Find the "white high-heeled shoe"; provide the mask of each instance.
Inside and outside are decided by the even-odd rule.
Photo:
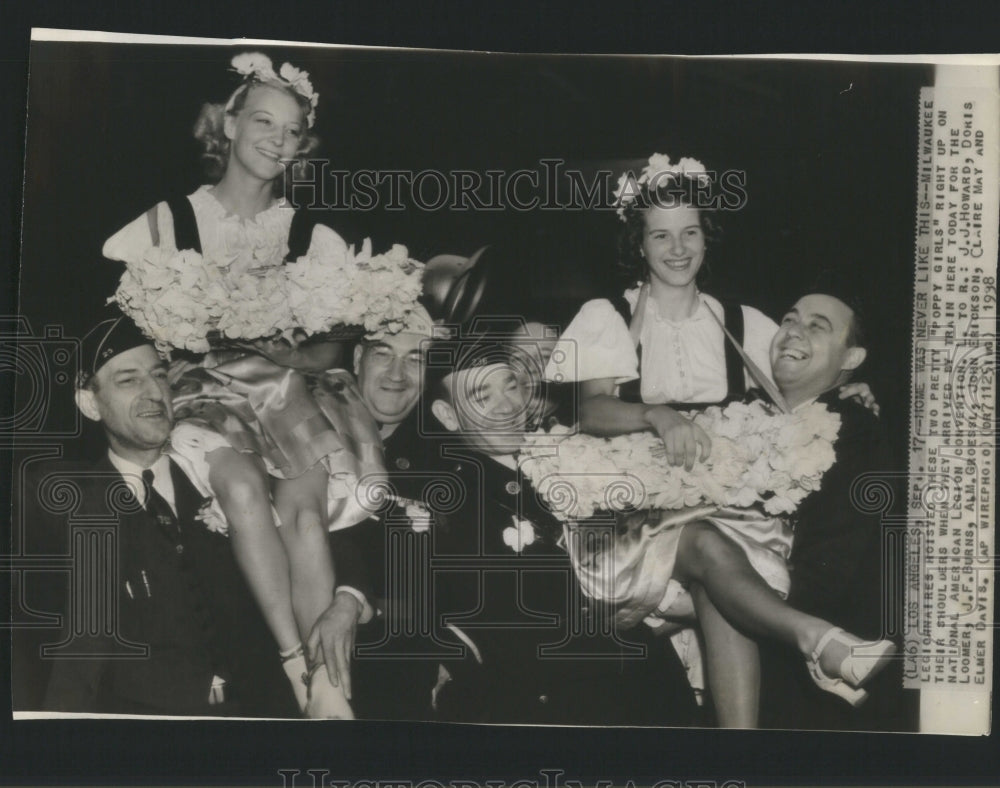
[[[832,627],[820,639],[807,659],[807,664],[811,677],[819,688],[836,695],[856,707],[862,704],[868,697],[868,693],[861,687],[887,666],[897,650],[895,644],[888,640],[867,643],[849,634],[839,627]],[[831,677],[820,667],[820,656],[827,646],[832,640],[848,648],[848,654],[839,666],[839,677]]]

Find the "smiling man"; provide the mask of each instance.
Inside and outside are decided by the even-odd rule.
[[[510,342],[501,337],[456,341],[444,350],[451,362],[431,370],[427,397],[441,436],[440,475],[459,481],[460,495],[433,508],[432,538],[434,573],[432,604],[434,625],[441,639],[463,650],[465,656],[442,658],[435,698],[436,719],[452,721],[536,724],[684,725],[693,722],[695,703],[676,655],[665,638],[657,638],[645,627],[616,632],[609,607],[583,596],[568,555],[561,545],[562,525],[545,507],[517,465],[531,411],[530,396],[510,359]]]
[[[297,716],[295,702],[278,660],[277,648],[232,557],[228,539],[211,531],[197,518],[204,501],[179,466],[165,452],[173,423],[166,365],[153,346],[127,318],[118,315],[99,324],[82,342],[81,374],[75,396],[82,415],[102,426],[110,448],[80,481],[80,513],[116,523],[116,557],[104,556],[116,568],[116,594],[108,603],[117,607],[117,631],[94,635],[85,649],[90,658],[55,658],[44,705],[50,710],[79,712],[227,716]],[[121,641],[148,647],[147,657],[112,657]],[[114,621],[113,610],[103,613]]]
[[[838,396],[837,387],[849,379],[867,357],[861,315],[844,301],[829,294],[810,294],[800,299],[783,318],[771,344],[770,353],[774,380],[792,408],[817,400],[841,416],[841,426],[834,448],[837,460],[823,478],[822,487],[805,498],[795,515],[793,543],[789,567],[791,582],[788,603],[800,611],[823,618],[855,634],[872,640],[899,635],[887,626],[894,618],[898,628],[900,611],[892,605],[902,593],[886,570],[902,557],[890,554],[891,542],[883,538],[881,513],[859,508],[851,488],[865,474],[879,474],[884,482],[895,466],[880,422],[869,408]],[[771,727],[843,730],[905,730],[912,726],[903,707],[899,664],[892,666],[868,684],[869,700],[857,710],[818,689],[810,679],[800,656],[781,646],[764,643],[762,655],[763,681],[761,700],[761,723]]]
[[[354,349],[354,369],[363,400],[380,426],[383,438],[388,438],[413,410],[419,397],[424,363],[423,342],[431,337],[432,322],[424,309],[420,306],[409,319],[403,331],[365,340]]]
[[[412,511],[427,480],[417,472],[421,456],[432,449],[421,434],[416,410],[421,394],[425,365],[425,346],[432,337],[433,322],[423,306],[411,311],[401,332],[365,338],[353,351],[354,370],[362,399],[379,425],[388,479],[378,490],[387,493],[385,503],[375,517],[329,534],[338,583],[333,605],[325,612],[308,643],[312,652],[322,649],[332,682],[342,683],[356,715],[361,718],[404,719],[425,717],[430,692],[422,684],[434,665],[411,660],[355,659],[354,643],[373,644],[385,640],[387,628],[401,616],[409,594],[397,580],[391,599],[387,583],[387,571],[406,576],[406,569],[387,570],[387,532],[390,524],[406,518],[406,511]]]
[[[865,359],[867,350],[860,346],[860,319],[846,303],[831,295],[813,294],[801,298],[784,317],[771,344],[770,354],[772,371],[775,380],[790,406],[795,407],[811,400],[847,381]]]

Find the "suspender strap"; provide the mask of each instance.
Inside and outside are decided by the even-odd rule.
[[[289,251],[285,261],[292,262],[305,255],[308,251],[314,227],[317,222],[316,212],[305,208],[298,208],[293,216],[290,228],[288,241]]]
[[[622,383],[619,387],[619,398],[625,402],[634,403],[641,403],[641,390],[640,386],[641,376],[642,352],[641,344],[636,344],[636,348],[638,378]],[[629,302],[621,293],[608,299],[617,312],[621,315],[627,327],[631,327],[632,319],[632,314]]]
[[[743,363],[735,346],[724,336],[725,359],[727,378],[728,396],[742,396],[746,391]],[[723,302],[725,327],[741,347],[744,343],[744,318],[741,305],[729,302]]]
[[[180,250],[190,249],[202,254],[202,249],[198,231],[196,218],[193,207],[185,195],[168,199],[167,204],[173,216],[176,248]]]

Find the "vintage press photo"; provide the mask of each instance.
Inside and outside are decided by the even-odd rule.
[[[17,368],[15,417],[3,428],[14,446],[12,543],[2,565],[12,582],[13,704],[16,719],[74,715],[383,719],[494,724],[767,728],[988,734],[991,724],[994,540],[996,289],[1000,95],[996,57],[885,58],[560,56],[387,49],[35,30],[31,44],[19,308],[1,342]]]

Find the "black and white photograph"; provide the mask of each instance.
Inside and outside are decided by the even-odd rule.
[[[15,721],[75,717],[377,721],[466,725],[988,734],[991,726],[998,146],[998,59],[533,55],[139,36],[35,29],[30,47],[18,314],[7,329],[17,348],[12,441],[12,703]]]

